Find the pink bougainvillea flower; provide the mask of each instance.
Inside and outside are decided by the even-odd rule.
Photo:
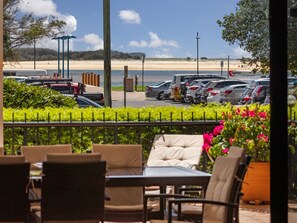
[[[265,119],[266,117],[267,119],[267,113],[265,112],[259,112],[258,116],[261,118]]]
[[[248,113],[249,117],[255,117],[255,115],[256,115],[254,110],[250,110]]]
[[[239,115],[241,111],[240,108],[237,108],[236,111],[236,115]]]
[[[248,116],[248,110],[244,110],[243,112],[242,110],[241,116],[244,117]]]
[[[208,153],[210,148],[212,147],[208,144],[206,143],[204,143],[202,147],[203,150]]]
[[[221,125],[224,125],[224,120],[222,120],[218,123]]]
[[[223,125],[218,125],[220,126],[216,126],[213,131],[213,136],[215,136],[219,135],[222,131],[224,127]]]
[[[226,148],[221,151],[225,154],[227,154],[229,150],[230,149]]]
[[[234,138],[230,138],[229,141],[230,145],[233,145],[233,143],[235,139]]]
[[[212,133],[207,134],[209,133],[205,133],[204,135],[203,133],[204,144],[208,144],[211,145],[213,137]]]
[[[264,142],[268,142],[269,138],[265,135],[263,134],[259,134],[257,137],[258,139],[264,141]]]

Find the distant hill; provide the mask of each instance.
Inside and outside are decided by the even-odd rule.
[[[95,51],[70,51],[69,53],[71,61],[72,60],[100,60],[104,59],[104,54],[103,50],[97,50]],[[58,52],[54,50],[46,48],[36,48],[36,61],[57,60],[58,56]],[[111,51],[111,59],[135,59],[139,60],[144,55],[145,57],[145,54],[140,52],[126,53],[117,51]],[[18,58],[16,58],[20,61],[33,61],[34,59],[34,49],[32,48],[20,48],[17,52],[18,54]],[[64,52],[64,56],[66,60],[67,57],[67,52]],[[62,54],[60,51],[60,57],[62,60]]]

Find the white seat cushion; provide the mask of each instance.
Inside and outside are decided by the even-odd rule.
[[[147,165],[150,166],[182,166],[187,168],[191,168],[195,165],[199,164],[200,157],[202,152],[203,139],[203,135],[189,135],[167,134],[162,135],[156,135],[148,158]]]

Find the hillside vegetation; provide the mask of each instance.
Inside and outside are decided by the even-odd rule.
[[[97,50],[95,51],[71,51],[69,52],[69,56],[71,60],[103,60],[104,56],[104,54],[103,50]],[[36,60],[38,61],[53,60],[57,60],[58,54],[58,52],[54,50],[45,48],[36,48]],[[18,61],[33,61],[34,59],[34,49],[32,48],[21,48],[17,50],[17,57]],[[142,53],[127,53],[116,51],[111,51],[111,58],[114,59],[135,59],[139,60],[144,54]],[[65,50],[64,54],[65,58],[67,58],[67,53]],[[60,55],[62,59],[62,54],[60,51]]]

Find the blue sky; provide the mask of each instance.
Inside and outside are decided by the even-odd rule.
[[[248,55],[236,45],[230,45],[221,38],[221,28],[217,25],[216,21],[223,18],[224,15],[235,11],[238,0],[110,0],[111,42],[112,50],[127,52],[142,52],[146,54],[146,57],[155,58],[182,58],[189,57],[196,58],[197,54],[197,46],[196,33],[199,32],[199,57],[218,58],[225,58],[229,55],[232,58],[238,58]],[[65,35],[73,35],[77,37],[70,42],[70,50],[94,50],[103,48],[103,0],[21,0],[20,9],[24,12],[31,12],[38,16],[42,16],[53,15],[60,19],[64,20],[67,24],[65,28]],[[47,40],[43,39],[38,41],[37,45],[41,47],[46,47],[57,49],[57,42],[52,40]]]

